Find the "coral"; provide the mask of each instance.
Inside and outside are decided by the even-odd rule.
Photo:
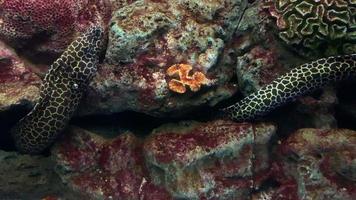
[[[134,200],[141,199],[146,200],[150,199],[165,200],[171,200],[170,196],[164,188],[154,185],[146,175],[142,151],[142,141],[131,133],[126,132],[113,139],[105,138],[91,132],[75,127],[71,127],[64,138],[57,144],[53,150],[53,156],[57,166],[57,172],[68,185],[75,190],[88,195],[97,199],[121,199]]]
[[[276,24],[279,31],[278,36],[289,45],[293,45],[297,48],[304,47],[305,49],[299,51],[301,54],[306,48],[308,53],[314,54],[320,51],[327,55],[333,55],[339,53],[355,53],[356,51],[354,44],[356,39],[355,36],[356,18],[355,20],[356,5],[355,1],[349,0],[323,0],[319,1],[313,0],[309,1],[299,0],[281,0],[271,1],[269,0],[269,11],[277,20]]]
[[[14,43],[24,43],[29,40],[32,39],[36,40],[36,45],[30,47],[41,52],[60,53],[68,46],[77,32],[82,32],[86,29],[93,23],[103,23],[108,20],[110,14],[110,10],[104,1],[98,0],[63,0],[55,0],[51,1],[45,0],[5,0],[0,3],[0,35]]]
[[[352,55],[339,56],[324,58],[308,63],[302,65],[292,70],[256,92],[251,94],[240,101],[226,108],[222,109],[223,114],[234,120],[248,120],[265,114],[271,110],[289,101],[293,100],[297,97],[309,91],[312,91],[330,82],[347,79],[356,75],[356,54],[350,54]]]
[[[39,153],[49,146],[52,142],[65,127],[71,117],[76,109],[89,83],[95,74],[100,52],[102,45],[101,41],[103,38],[103,30],[99,27],[92,27],[84,34],[76,39],[67,49],[52,65],[45,77],[41,86],[40,97],[39,101],[30,113],[22,119],[13,127],[12,132],[17,147],[21,152],[30,153]]]
[[[186,92],[186,86],[187,86],[194,92],[199,91],[201,87],[201,85],[206,85],[210,82],[202,72],[194,72],[193,75],[189,75],[192,69],[192,66],[185,64],[177,64],[170,66],[167,70],[167,72],[168,76],[172,76],[179,75],[179,80],[175,79],[170,80],[168,85],[170,90],[181,94]]]
[[[270,139],[274,134],[276,129],[273,125],[265,124],[260,124],[236,123],[229,121],[216,120],[207,123],[187,122],[182,122],[178,124],[171,124],[165,125],[154,130],[144,143],[144,153],[150,175],[153,181],[158,184],[163,186],[172,193],[175,198],[182,199],[231,199],[231,197],[236,197],[233,199],[248,199],[253,185],[259,187],[259,182],[254,180],[269,168],[267,145]]]

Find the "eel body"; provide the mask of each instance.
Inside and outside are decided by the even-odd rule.
[[[308,63],[302,65],[293,69],[286,74],[278,78],[270,84],[267,85],[256,92],[249,95],[240,101],[221,110],[222,111],[222,115],[236,121],[243,121],[250,120],[257,117],[262,116],[277,107],[287,102],[295,100],[299,96],[319,88],[328,83],[356,76],[356,54],[350,54],[352,55],[335,56],[321,59]]]
[[[66,126],[77,107],[89,83],[95,75],[101,47],[102,47],[103,30],[101,27],[93,26],[71,43],[61,56],[51,65],[49,70],[44,79],[40,89],[40,95],[39,100],[32,110],[13,127],[11,131],[16,146],[20,152],[34,154],[39,153],[46,149],[61,132]]]

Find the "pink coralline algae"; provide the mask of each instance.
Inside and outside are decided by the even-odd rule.
[[[20,104],[24,100],[32,101],[32,102],[36,100],[39,92],[40,79],[31,69],[30,64],[26,63],[20,59],[13,49],[9,47],[0,41],[0,111],[4,109],[8,108],[13,105]]]
[[[98,199],[116,199],[135,200],[140,199],[147,200],[152,199],[163,200],[167,200],[171,199],[170,195],[161,187],[154,185],[146,175],[141,149],[142,149],[142,142],[131,133],[124,133],[113,139],[106,139],[87,131],[77,128],[71,128],[68,132],[67,136],[57,145],[53,152],[57,165],[57,171],[65,182],[67,182],[71,188],[82,193]]]
[[[19,45],[25,45],[23,44],[18,44],[29,39],[34,39],[35,45],[31,45],[30,47],[43,52],[58,53],[63,51],[75,36],[77,32],[81,32],[93,23],[102,23],[107,22],[110,16],[110,11],[109,7],[105,1],[97,0],[63,0],[4,0],[0,2],[0,36]]]
[[[254,187],[259,187],[268,176],[269,160],[268,144],[276,129],[273,125],[265,124],[257,124],[239,123],[218,120],[209,123],[187,122],[182,122],[178,124],[168,124],[154,130],[152,134],[143,140],[136,137],[131,133],[125,132],[114,138],[105,138],[79,128],[71,127],[66,134],[54,148],[52,152],[56,165],[56,170],[64,182],[74,190],[97,199],[126,199],[130,200],[147,199],[167,200],[176,198],[215,199],[213,198],[226,199],[233,197],[240,199],[248,199]]]
[[[355,174],[355,165],[356,151],[355,146],[356,142],[355,138],[356,132],[351,130],[341,129],[326,130],[312,129],[301,129],[294,133],[284,141],[277,149],[277,156],[279,161],[276,161],[274,165],[274,177],[279,183],[282,186],[274,192],[274,196],[282,195],[283,187],[289,185],[290,190],[289,194],[295,194],[295,198],[283,198],[286,199],[334,199],[342,200],[355,199],[356,195]]]
[[[206,123],[183,122],[177,125],[166,125],[155,130],[149,138],[145,141],[144,152],[146,160],[151,176],[155,183],[162,185],[173,194],[175,198],[196,199],[230,199],[230,197],[235,197],[235,199],[249,199],[250,194],[253,187],[257,187],[262,179],[262,176],[269,167],[267,145],[270,138],[275,133],[275,127],[267,124],[259,124],[255,125],[244,123],[241,124],[227,121],[215,121]]]

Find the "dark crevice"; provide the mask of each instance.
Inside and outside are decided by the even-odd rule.
[[[0,149],[3,150],[8,151],[12,151],[16,150],[15,147],[14,142],[12,138],[10,133],[10,129],[23,117],[30,111],[30,105],[25,103],[25,104],[18,106],[14,106],[4,111],[0,112],[0,128],[1,132],[0,137]]]

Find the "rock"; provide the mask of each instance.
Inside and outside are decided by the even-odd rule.
[[[275,49],[266,50],[260,46],[256,46],[247,53],[237,58],[237,66],[236,73],[237,71],[238,82],[242,92],[246,95],[250,94],[257,91],[262,87],[270,83],[281,75],[286,71],[285,69],[278,60],[278,54]]]
[[[1,168],[0,175],[0,194],[7,195],[21,191],[28,193],[33,190],[43,187],[48,184],[50,184],[50,177],[54,175],[51,172],[51,165],[48,159],[37,156],[38,157],[34,157],[27,155],[21,155],[14,152],[10,152],[0,151],[0,159],[1,163],[0,168]]]
[[[0,41],[0,112],[8,109],[12,106],[22,104],[25,102],[32,104],[36,101],[39,94],[39,86],[41,81],[39,77],[31,70],[31,65],[23,61],[16,53],[12,48],[6,45]]]
[[[165,200],[171,198],[164,188],[154,185],[147,176],[143,162],[142,149],[142,141],[136,137],[131,133],[124,133],[116,138],[111,139],[102,137],[93,133],[77,128],[73,127],[68,130],[65,136],[56,146],[53,150],[53,157],[57,165],[56,170],[62,179],[69,187],[78,192],[88,195],[92,199],[130,199],[134,200],[139,199],[160,199]]]
[[[130,110],[158,116],[163,116],[174,113],[178,115],[190,111],[195,107],[205,105],[211,106],[224,99],[228,98],[236,91],[236,87],[228,81],[233,77],[234,58],[229,54],[233,51],[228,45],[236,27],[243,10],[246,6],[246,1],[234,0],[222,0],[217,2],[207,1],[171,1],[165,2],[159,1],[146,1],[140,0],[117,10],[113,15],[110,26],[109,35],[109,41],[105,61],[101,67],[84,104],[85,109],[81,109],[81,115],[96,113],[109,113]],[[173,78],[180,82],[182,78],[190,80],[195,73],[203,74],[211,84],[202,85],[200,90],[186,92],[181,94],[169,89],[168,84]],[[176,64],[186,64],[193,67],[183,76],[172,77],[168,75],[167,69]]]
[[[44,0],[31,0],[27,1],[17,0],[4,0],[0,2],[0,37],[19,47],[25,47],[27,51],[30,49],[36,52],[58,54],[62,52],[70,44],[74,37],[87,29],[92,23],[107,23],[110,18],[111,13],[110,6],[105,0],[96,0],[92,1],[82,0],[77,1],[75,0],[54,0],[49,2]]]
[[[296,111],[295,115],[296,119],[295,123],[302,127],[310,127],[315,128],[326,129],[337,128],[337,123],[336,119],[334,115],[334,109],[338,103],[338,99],[336,95],[336,91],[334,87],[330,86],[324,88],[319,96],[315,97],[309,96],[299,98],[298,103],[296,107]]]
[[[77,127],[70,127],[66,133],[55,146],[52,151],[52,157],[56,164],[56,171],[66,185],[82,195],[87,195],[92,199],[160,199],[164,200],[176,198],[191,199],[211,198],[228,199],[234,197],[246,197],[250,194],[254,187],[258,187],[266,178],[265,174],[269,169],[269,153],[268,148],[270,139],[274,134],[276,129],[273,125],[263,124],[254,125],[245,123],[241,124],[228,121],[217,120],[209,123],[187,122],[182,122],[176,125],[168,124],[154,130],[152,134],[145,140],[140,139],[128,132],[123,133],[113,138],[104,137]]]
[[[337,95],[338,91],[336,90],[334,86],[327,86],[324,88],[316,91],[312,93],[307,96],[303,96],[299,97],[296,101],[277,110],[270,116],[272,117],[278,122],[281,135],[287,136],[296,130],[307,127],[309,128],[328,129],[332,129],[340,127],[348,127],[343,125],[344,118],[342,122],[337,119],[337,112],[335,111],[339,106],[339,99]]]
[[[274,135],[276,129],[273,125],[263,124],[259,124],[255,125],[246,123],[241,124],[227,121],[215,121],[207,123],[187,122],[178,124],[168,125],[159,128],[154,131],[145,142],[144,147],[144,153],[148,168],[152,179],[156,184],[163,185],[166,189],[172,193],[175,198],[182,199],[248,199],[253,187],[258,187],[259,183],[254,181],[260,173],[264,173],[269,167],[268,161],[269,157],[267,150],[270,138]]]
[[[54,164],[48,157],[38,156],[22,155],[15,152],[7,152],[0,150],[0,193],[1,199],[41,199],[47,196],[55,196],[59,199],[80,199],[84,197],[76,194],[69,190],[59,183],[59,178],[53,171]]]
[[[268,18],[267,18],[265,13],[261,11],[262,1],[258,1],[249,6],[244,13],[233,38],[233,47],[236,54],[236,72],[238,81],[239,89],[245,96],[258,90],[271,82],[288,71],[291,68],[296,67],[299,63],[303,63],[304,61],[297,58],[292,54],[287,49],[280,45],[280,41],[274,37],[274,33],[270,30]]]
[[[351,130],[343,129],[322,130],[318,129],[300,129],[284,140],[277,149],[277,159],[274,178],[279,181],[279,185],[290,185],[290,188],[294,188],[294,193],[298,195],[298,199],[354,199],[356,196],[355,176],[356,172],[355,164],[356,140],[356,132]]]

